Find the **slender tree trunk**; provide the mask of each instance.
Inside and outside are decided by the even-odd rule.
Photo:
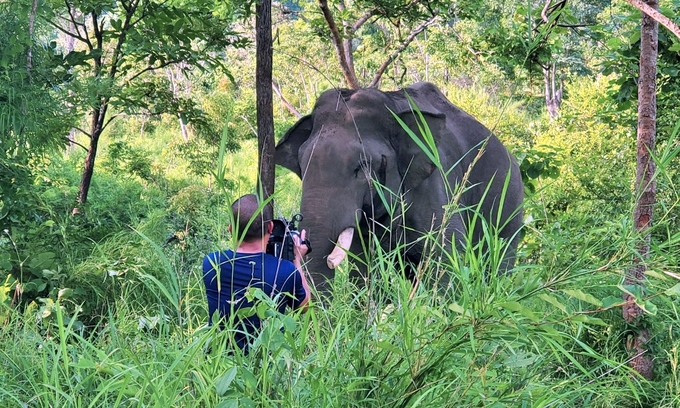
[[[262,0],[257,2],[256,9],[256,92],[258,146],[259,150],[258,159],[258,190],[263,200],[273,195],[275,182],[275,148],[274,139],[272,75],[272,41],[271,18],[271,0]]]
[[[33,0],[31,10],[29,16],[29,38],[33,38],[35,27],[35,20],[38,4],[38,0]],[[32,58],[33,58],[32,51],[32,46],[29,46],[27,52],[27,73],[30,77],[33,63]]]
[[[178,114],[181,132],[184,142],[188,142],[189,140],[189,135],[187,126],[186,121],[183,114],[180,111]]]
[[[96,109],[92,112],[91,123],[90,145],[85,160],[84,167],[78,192],[77,203],[81,205],[87,202],[90,187],[93,175],[99,140],[103,130],[103,119],[106,112],[105,108]],[[79,211],[78,207],[73,209],[73,214],[77,214]]]
[[[638,84],[638,118],[637,141],[636,192],[637,201],[634,213],[634,226],[643,238],[638,245],[636,258],[633,266],[627,271],[624,284],[644,286],[646,263],[650,248],[650,236],[648,230],[652,224],[653,209],[656,199],[656,183],[654,177],[656,169],[652,154],[655,150],[656,120],[656,69],[658,49],[658,23],[647,14],[643,14],[641,25],[639,83]],[[630,366],[647,379],[653,379],[653,358],[648,352],[647,343],[651,336],[649,329],[641,325],[641,318],[644,312],[638,305],[634,296],[624,294],[626,304],[623,309],[624,319],[637,330],[627,340],[626,347],[631,355]],[[645,0],[646,5],[658,10],[658,0]]]
[[[75,145],[75,141],[76,129],[72,127],[69,132],[68,137],[69,143],[67,148],[69,153],[73,152]],[[75,48],[75,37],[68,35],[65,38],[65,46],[67,53],[73,52]],[[69,32],[75,32],[75,24],[72,19],[69,22]],[[73,96],[73,91],[69,89],[69,96]],[[73,14],[76,15],[76,13],[74,10]]]
[[[557,80],[558,72],[554,62],[547,67],[543,67],[546,106],[549,114],[550,119],[556,119],[559,114],[559,109],[561,105],[563,86],[561,79]]]
[[[179,86],[177,82],[179,75],[176,76],[174,72],[172,67],[166,69],[166,74],[170,83],[172,93],[174,98],[179,98]],[[181,132],[184,142],[189,142],[189,135],[185,118],[182,112],[178,112],[179,123]],[[182,68],[177,67],[178,71]]]
[[[76,130],[75,128],[71,128],[67,137],[69,142],[68,144],[67,151],[68,153],[72,153],[74,150],[76,145],[75,144],[75,138]]]

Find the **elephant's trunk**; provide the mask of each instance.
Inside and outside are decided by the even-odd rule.
[[[339,234],[336,244],[333,250],[327,259],[327,264],[330,269],[334,269],[343,261],[346,256],[352,242],[354,232],[354,228],[347,228]]]
[[[303,194],[301,202],[301,212],[304,217],[299,227],[306,230],[308,239],[312,242],[313,251],[308,255],[306,264],[314,285],[321,293],[328,294],[335,275],[335,269],[345,258],[353,240],[353,230],[356,223],[355,216],[357,205],[347,200],[340,199],[340,197],[348,197],[345,191],[339,192],[305,186],[303,181]]]

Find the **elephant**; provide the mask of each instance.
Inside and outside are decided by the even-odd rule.
[[[452,104],[433,83],[420,82],[401,90],[384,92],[374,88],[328,90],[319,95],[311,114],[299,119],[283,136],[275,147],[275,162],[295,173],[302,181],[301,213],[305,216],[298,226],[305,230],[314,247],[307,260],[307,268],[317,289],[327,294],[336,269],[348,252],[362,254],[361,233],[366,237],[370,226],[388,226],[384,247],[402,241],[406,259],[417,266],[423,256],[424,244],[420,237],[435,227],[446,234],[447,249],[461,248],[469,231],[473,245],[482,239],[484,226],[473,214],[478,214],[497,229],[498,236],[509,243],[499,269],[511,269],[514,264],[522,223],[523,182],[516,159],[490,130],[470,115]],[[424,139],[418,126],[422,119],[426,122],[437,150],[423,148]],[[464,191],[455,198],[458,210],[442,225],[446,209],[454,202],[455,186],[464,185]],[[402,210],[396,215],[390,208],[398,201]],[[407,125],[415,133],[409,135],[402,126]]]

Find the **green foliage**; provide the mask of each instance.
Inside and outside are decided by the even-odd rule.
[[[29,33],[28,2],[0,2],[0,35],[7,40],[0,45],[0,227],[7,228],[29,211],[25,204],[31,201],[32,195],[29,186],[36,171],[46,164],[45,155],[51,153],[63,144],[63,136],[68,132],[68,114],[56,91],[65,79],[61,58],[53,43],[47,44],[40,42],[37,33]]]
[[[639,23],[641,19],[640,11],[634,8],[630,12],[620,15],[599,28],[608,36],[606,53],[601,62],[604,75],[617,74],[612,79],[612,86],[606,95],[612,105],[606,118],[620,125],[635,127],[637,122],[637,99],[638,93],[637,76],[640,54],[640,36]],[[680,90],[680,72],[677,67],[680,62],[680,57],[678,53],[680,40],[660,26],[658,37],[657,78],[657,127],[660,142],[671,135],[679,114],[673,95]],[[678,16],[680,9],[674,1],[669,4],[662,4],[662,12],[668,16]]]
[[[184,74],[189,74],[192,70],[226,70],[223,58],[224,49],[230,47],[242,48],[248,43],[232,29],[235,16],[226,14],[230,7],[221,7],[213,13],[205,13],[214,6],[211,1],[179,2],[149,2],[97,1],[67,6],[54,2],[38,9],[41,17],[50,25],[76,43],[64,58],[74,79],[62,90],[71,107],[81,115],[89,115],[91,122],[87,133],[91,153],[87,159],[78,196],[78,203],[86,203],[100,137],[114,116],[124,113],[175,114],[185,123],[193,123],[200,133],[215,134],[216,130],[192,98],[184,97],[169,89],[168,80],[156,74],[167,68],[177,67]],[[92,34],[81,35],[83,30]],[[82,22],[75,16],[83,16]]]
[[[36,404],[67,406],[135,405],[140,401],[163,406],[327,406],[331,407],[428,406],[467,406],[490,405],[651,406],[671,407],[678,400],[670,387],[677,387],[677,333],[670,331],[658,339],[666,342],[661,353],[668,357],[659,374],[671,381],[656,386],[632,381],[621,345],[622,319],[610,297],[620,294],[617,285],[629,254],[625,250],[601,269],[596,262],[613,247],[626,248],[632,237],[624,233],[614,240],[608,234],[582,245],[569,264],[546,254],[546,262],[517,268],[512,275],[490,278],[485,271],[494,259],[473,251],[428,261],[421,273],[451,274],[451,286],[437,290],[422,282],[416,289],[402,277],[404,265],[398,251],[379,252],[371,259],[365,289],[359,289],[346,277],[351,264],[343,265],[335,284],[335,295],[332,303],[315,302],[307,314],[281,315],[265,295],[251,294],[261,301],[253,311],[262,315],[264,324],[249,355],[230,351],[234,330],[200,327],[206,313],[198,267],[179,275],[159,247],[145,245],[143,236],[121,249],[122,237],[99,251],[111,260],[130,255],[150,262],[134,268],[117,267],[108,279],[121,301],[104,314],[96,332],[86,336],[77,324],[81,316],[69,313],[63,302],[46,303],[41,313],[50,317],[35,321],[31,312],[10,311],[0,331],[6,363],[0,370],[4,385],[0,401],[4,405],[31,400]],[[671,297],[677,298],[677,280],[661,272],[668,264],[655,265],[646,299],[661,306],[649,322],[666,326],[679,318]],[[564,253],[552,236],[544,235],[546,252]],[[154,279],[143,276],[154,270]]]
[[[188,186],[179,191],[176,195],[172,196],[169,200],[170,210],[175,212],[180,216],[188,220],[200,212],[201,209],[206,207],[207,199],[207,191],[199,186]]]
[[[464,86],[446,85],[442,90],[452,103],[459,107],[484,124],[514,153],[519,153],[533,145],[535,137],[527,123],[532,122],[532,116],[526,111],[521,103],[500,97],[479,86]]]
[[[607,83],[605,79],[596,82],[575,79],[569,88],[570,98],[564,101],[560,116],[557,120],[542,124],[538,123],[536,145],[550,146],[559,170],[559,178],[536,183],[537,193],[529,206],[538,205],[537,210],[531,210],[533,217],[551,222],[565,222],[563,216],[578,220],[589,220],[593,223],[602,216],[606,219],[615,219],[626,213],[633,199],[631,187],[634,173],[634,162],[635,158],[634,143],[635,138],[630,129],[605,123],[598,114],[603,108],[598,97],[606,91]]]
[[[468,245],[466,251],[428,258],[416,271],[420,277],[448,276],[435,291],[432,280],[423,279],[417,287],[402,278],[408,267],[398,250],[385,252],[377,244],[361,290],[347,276],[358,260],[340,266],[332,302],[315,299],[308,314],[280,315],[263,295],[256,311],[266,323],[250,355],[227,351],[235,329],[205,328],[207,308],[200,270],[202,255],[230,245],[228,210],[231,198],[254,191],[256,174],[255,107],[252,51],[230,48],[208,53],[201,40],[185,53],[179,51],[189,37],[204,29],[208,38],[231,41],[222,28],[249,11],[234,3],[152,3],[158,20],[134,31],[123,66],[128,74],[120,84],[103,78],[74,80],[98,55],[78,49],[62,59],[57,44],[41,44],[43,29],[38,23],[35,40],[27,37],[28,2],[3,2],[0,31],[13,33],[0,47],[0,253],[0,378],[0,406],[290,406],[407,406],[678,406],[680,393],[678,288],[677,141],[674,137],[674,38],[662,38],[658,196],[644,293],[621,283],[640,242],[630,222],[634,152],[633,95],[623,93],[616,106],[605,96],[629,81],[637,63],[632,33],[639,16],[631,20],[609,7],[606,20],[624,37],[613,37],[598,26],[587,28],[591,40],[605,41],[596,49],[586,49],[560,28],[538,47],[530,48],[541,32],[530,32],[541,9],[524,9],[511,2],[456,5],[457,18],[431,27],[400,58],[383,83],[384,87],[434,79],[452,101],[490,127],[520,160],[530,193],[525,206],[526,224],[517,266],[511,275],[496,277],[494,272],[505,246],[490,234],[486,240],[490,252]],[[286,99],[303,113],[310,111],[319,92],[342,83],[330,46],[317,40],[318,14],[308,13],[309,21],[283,16],[277,32],[274,76]],[[79,149],[64,158],[52,153],[69,128],[65,100],[82,112],[97,104],[97,96],[109,97],[119,116],[100,144],[102,165],[93,183],[90,203],[79,216],[70,216],[84,153]],[[621,317],[621,293],[630,292],[646,313],[642,323],[654,333],[649,352],[656,356],[656,380],[642,383],[627,367],[624,346],[629,328]],[[548,123],[536,108],[542,81],[518,81],[539,72],[534,64],[554,58],[577,74],[568,77],[560,118]],[[229,66],[233,80],[206,67],[200,75],[193,71],[181,92],[171,93],[165,74],[145,72],[137,86],[124,82],[151,64],[169,63],[163,52],[190,58],[207,56]],[[375,69],[400,33],[376,19],[363,28],[356,45],[357,66]],[[290,217],[299,207],[300,180],[285,169],[278,169],[275,214]],[[564,22],[585,21],[600,9],[600,3],[570,3]],[[579,80],[600,57],[619,63],[609,76]],[[279,134],[296,120],[275,97],[276,130]],[[104,28],[113,37],[125,28],[115,15]],[[188,119],[189,142],[180,137],[178,110]],[[25,73],[27,45],[33,44],[33,71]],[[101,11],[112,5],[89,3],[82,5]],[[60,94],[65,83],[76,92],[72,97]],[[428,246],[435,249],[441,241],[430,233]],[[160,35],[143,39],[141,28]],[[372,2],[392,14],[399,9]],[[210,28],[217,18],[226,24]]]
[[[111,172],[116,175],[132,175],[137,176],[144,180],[149,180],[152,178],[151,159],[147,153],[141,149],[135,148],[130,146],[123,141],[119,141],[110,144],[108,147],[107,161],[104,163]]]
[[[544,178],[557,179],[560,174],[560,165],[562,164],[559,160],[557,151],[552,148],[545,146],[538,146],[537,148],[526,151],[519,162],[523,183],[530,193],[535,193],[537,184],[539,178]]]

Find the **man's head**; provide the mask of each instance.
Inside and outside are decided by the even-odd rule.
[[[246,241],[251,241],[261,239],[268,230],[268,225],[272,218],[271,209],[269,204],[260,209],[260,203],[256,195],[252,194],[248,194],[241,197],[234,202],[231,207],[234,223],[237,227],[235,232],[232,227],[232,233],[237,233],[237,238]]]

